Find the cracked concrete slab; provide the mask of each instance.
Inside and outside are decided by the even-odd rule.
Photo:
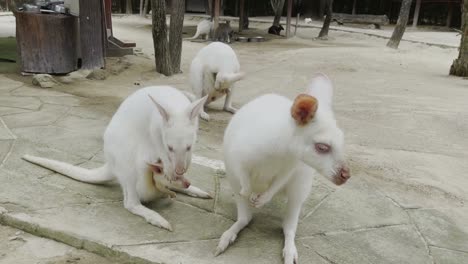
[[[446,264],[458,264],[466,262],[468,259],[468,252],[463,252],[452,250],[441,248],[434,247],[430,247],[435,263]]]
[[[108,264],[115,263],[100,256],[81,250],[76,249],[72,247],[49,239],[40,238],[11,227],[0,225],[0,264],[9,264],[13,263],[18,264],[28,264],[32,263],[45,264],[76,264],[95,263]]]
[[[428,255],[427,250],[421,238],[411,225],[400,225],[353,232],[336,233],[336,234],[299,239],[299,243],[306,246],[319,254],[330,263],[343,264],[372,264],[376,263],[411,264],[428,264],[432,263],[431,257]]]
[[[0,96],[0,106],[5,107],[17,108],[31,110],[38,110],[42,103],[38,98],[31,97],[11,96]]]
[[[68,107],[56,105],[44,104],[40,110],[32,112],[23,113],[19,113],[12,115],[4,116],[3,119],[7,126],[11,129],[23,127],[46,126],[55,123],[60,117],[64,115],[68,109]]]
[[[461,208],[431,209],[421,209],[408,211],[420,231],[427,240],[429,245],[454,250],[456,250],[468,253],[468,226],[465,224],[468,223],[468,218],[466,214],[466,208],[462,207]]]
[[[36,143],[47,145],[55,149],[74,154],[80,154],[80,156],[87,158],[91,158],[94,154],[102,148],[102,135],[104,131],[100,131],[98,134],[86,131],[76,131],[54,126],[37,126],[35,127],[25,127],[12,129],[13,133],[20,139],[26,139]]]
[[[51,171],[30,163],[26,162],[21,157],[26,154],[47,157],[52,159],[56,159],[74,164],[76,164],[84,161],[85,159],[70,153],[51,148],[51,146],[39,143],[35,143],[28,140],[18,139],[10,144],[10,148],[4,150],[9,152],[8,158],[2,166],[3,169],[11,172],[12,173],[24,175],[30,175],[34,177],[39,178],[52,173]]]

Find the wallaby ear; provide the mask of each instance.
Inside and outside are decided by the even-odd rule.
[[[159,163],[147,163],[150,168],[154,173],[158,174],[162,174],[164,173],[163,166],[161,162],[157,162]]]
[[[294,102],[291,108],[291,114],[293,118],[299,126],[306,125],[314,117],[318,107],[318,102],[316,98],[312,96],[305,94],[301,94],[296,97]]]
[[[307,91],[307,95],[308,94],[316,98],[323,105],[327,105],[331,107],[333,94],[333,85],[330,79],[326,75],[322,73],[318,73],[312,80],[308,87]]]
[[[149,98],[150,98],[157,108],[159,112],[163,118],[165,122],[168,122],[169,120],[169,115],[165,108],[163,107],[158,103],[156,101],[150,94],[148,94]]]
[[[197,118],[203,108],[208,97],[208,95],[206,95],[206,96],[193,102],[189,107],[189,112],[188,110],[190,120],[193,121]]]

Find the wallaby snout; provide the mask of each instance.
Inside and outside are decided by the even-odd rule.
[[[338,186],[343,184],[347,182],[347,181],[351,176],[350,170],[348,166],[347,165],[343,165],[338,171],[333,178],[333,182]]]

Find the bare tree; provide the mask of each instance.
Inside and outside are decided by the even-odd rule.
[[[166,7],[165,0],[151,0],[152,12],[152,28],[153,42],[155,54],[156,71],[167,76],[172,75],[172,66],[170,58],[169,47],[167,40],[167,34],[166,15],[165,11]]]
[[[126,14],[132,14],[133,12],[132,4],[132,0],[126,0]]]
[[[279,26],[280,24],[281,16],[283,11],[285,0],[270,0],[271,5],[273,10],[275,14],[273,24],[273,26]]]
[[[468,76],[468,1],[464,0],[462,8],[463,11],[462,16],[462,34],[459,51],[459,55],[457,59],[455,59],[450,69],[450,74],[458,76]]]
[[[170,27],[169,46],[171,47],[170,51],[170,55],[172,63],[172,69],[173,73],[181,73],[180,66],[181,60],[183,25],[185,10],[185,0],[179,0],[177,1],[173,1],[172,6],[172,10],[170,22]]]
[[[355,0],[353,1],[352,10],[352,15],[355,15],[356,13],[356,8],[357,0]]]
[[[144,11],[144,2],[145,2],[144,0],[140,0],[139,11],[140,16],[145,16]]]
[[[147,13],[148,15],[148,9],[150,2],[150,0],[144,0],[144,8],[143,13],[145,17],[146,15]]]
[[[171,17],[169,42],[168,37],[166,19],[166,7],[165,0],[151,0],[152,12],[152,24],[153,42],[155,53],[156,71],[167,76],[169,76],[180,72],[180,68],[182,45],[182,34],[185,6],[185,0],[180,0],[172,2],[172,8]]]
[[[398,20],[392,35],[390,39],[387,44],[387,47],[397,49],[405,31],[408,21],[411,6],[412,0],[403,0],[402,3]]]
[[[329,28],[332,18],[333,0],[327,0],[325,4],[325,9],[326,17],[323,24],[321,31],[319,33],[318,38],[325,39],[329,36],[328,35]]]
[[[213,9],[214,3],[213,5],[213,0],[206,0],[206,13],[208,16],[209,14],[212,19],[213,17],[213,13],[214,15]]]

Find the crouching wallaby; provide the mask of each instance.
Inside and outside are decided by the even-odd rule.
[[[234,31],[233,30],[230,25],[230,21],[226,21],[225,23],[219,23],[217,28],[215,29],[214,36],[214,40],[216,41],[220,41],[226,43],[231,43],[232,41]]]
[[[271,34],[277,35],[279,36],[281,31],[285,29],[281,26],[283,25],[273,25],[268,29],[268,33]]]
[[[209,194],[191,185],[184,175],[190,165],[193,146],[196,140],[198,125],[198,116],[207,98],[205,97],[191,103],[184,94],[174,88],[167,86],[155,86],[140,89],[128,97],[120,106],[112,118],[104,134],[104,143],[103,150],[106,163],[102,167],[90,170],[57,161],[26,155],[22,158],[28,161],[55,171],[79,181],[95,184],[102,184],[117,178],[123,190],[124,202],[124,207],[134,214],[142,217],[151,224],[165,229],[172,230],[171,225],[158,213],[143,206],[141,201],[150,201],[161,196],[175,196],[171,190],[181,192],[191,196],[203,198],[212,198]]]
[[[224,96],[226,96],[223,110],[234,114],[236,110],[232,105],[232,91],[235,82],[240,80],[244,77],[244,73],[240,72],[240,65],[236,55],[232,48],[228,45],[218,42],[213,42],[200,50],[192,61],[190,69],[190,81],[193,94],[185,93],[192,101],[207,96],[206,105]],[[200,113],[202,119],[209,121],[209,116],[203,108]]]
[[[275,94],[265,95],[255,99],[241,108],[229,123],[224,136],[224,149],[226,173],[235,195],[237,206],[237,220],[221,237],[215,254],[219,255],[236,239],[237,235],[252,219],[251,207],[260,207],[269,202],[276,193],[284,191],[288,201],[283,224],[284,240],[283,257],[286,264],[298,263],[298,255],[294,240],[300,212],[303,203],[309,195],[315,170],[319,172],[337,185],[345,183],[350,177],[350,173],[344,158],[344,140],[343,133],[337,125],[332,108],[332,83],[325,75],[321,74],[314,78],[306,93],[297,96],[294,101]]]
[[[208,40],[210,36],[210,34],[213,28],[213,23],[210,19],[206,20],[202,20],[202,21],[198,23],[197,28],[195,35],[191,38],[188,38],[189,40],[196,39],[200,36],[204,36],[205,40]]]

